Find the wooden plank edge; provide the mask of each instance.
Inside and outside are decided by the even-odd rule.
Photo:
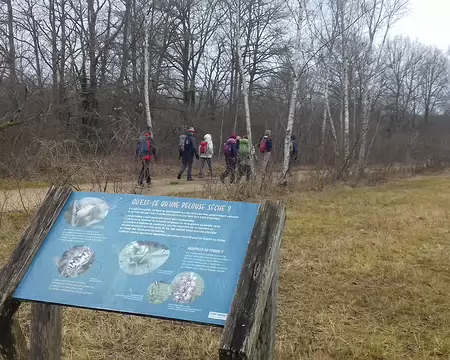
[[[285,205],[279,201],[277,202],[265,201],[261,204],[238,283],[237,289],[221,340],[219,351],[219,358],[224,360],[229,359],[249,359],[254,352],[270,287],[274,274],[274,262],[280,250],[281,241],[283,236],[286,216],[285,211]],[[241,305],[246,302],[251,301],[249,310]],[[254,253],[261,250],[265,253],[259,255],[260,264],[258,262],[258,254]],[[252,295],[248,295],[251,288],[256,292]]]
[[[18,245],[14,250],[5,266],[0,270],[0,313],[4,313],[7,309],[4,309],[5,305],[11,298],[17,287],[23,279],[34,257],[37,253],[70,196],[73,191],[67,187],[53,187],[50,188],[44,201],[22,237]]]

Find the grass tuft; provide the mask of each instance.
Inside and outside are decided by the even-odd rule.
[[[42,181],[37,181],[39,180],[33,181],[21,180],[0,178],[0,190],[25,189],[23,188],[44,188],[49,186],[48,182]]]

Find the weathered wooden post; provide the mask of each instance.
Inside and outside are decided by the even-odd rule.
[[[54,356],[49,357],[45,354],[61,354],[56,349],[61,348],[60,338],[56,333],[57,329],[61,330],[61,312],[55,305],[34,305],[34,318],[41,321],[38,325],[35,321],[32,330],[31,354],[26,345],[25,340],[17,320],[13,318],[21,303],[13,300],[12,296],[25,275],[34,257],[44,241],[72,192],[70,188],[61,188],[51,187],[42,205],[7,263],[0,272],[0,356],[7,360],[22,360],[59,359]],[[46,353],[42,356],[34,350],[38,347]],[[42,349],[44,347],[52,345],[52,349]],[[52,337],[56,341],[49,341]]]
[[[61,359],[62,345],[62,307],[57,305],[38,303],[33,303],[31,309],[31,328],[30,351],[31,359],[42,360],[57,360]]]
[[[219,360],[244,359],[270,360],[275,359],[276,307],[279,267],[279,252],[285,224],[285,207],[283,203],[279,202],[264,201],[261,205],[248,248],[232,305],[221,340],[219,355]]]

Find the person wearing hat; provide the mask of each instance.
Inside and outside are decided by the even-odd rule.
[[[221,181],[224,182],[228,175],[231,175],[230,183],[233,184],[235,181],[236,175],[237,159],[238,155],[237,140],[236,142],[237,136],[233,132],[231,136],[224,145],[224,153],[226,165],[226,169],[221,176]]]
[[[192,168],[194,160],[194,155],[198,161],[199,159],[199,154],[196,142],[194,136],[195,131],[192,126],[188,131],[185,138],[184,142],[181,156],[182,164],[179,172],[177,178],[180,180],[187,167],[187,181],[193,181],[192,174]]]
[[[257,145],[259,147],[262,160],[261,167],[261,172],[264,173],[268,170],[268,165],[270,160],[272,149],[272,141],[271,130],[266,130],[263,137]]]
[[[151,184],[151,176],[150,167],[151,161],[154,157],[156,160],[156,147],[155,149],[152,133],[150,128],[147,128],[144,133],[139,139],[137,143],[136,152],[136,156],[139,160],[141,164],[141,169],[138,180],[138,186],[143,186],[145,182],[149,187]]]

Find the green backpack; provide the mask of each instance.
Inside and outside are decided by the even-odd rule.
[[[250,155],[250,150],[249,143],[248,139],[241,139],[239,143],[239,155],[242,157],[249,157]]]

